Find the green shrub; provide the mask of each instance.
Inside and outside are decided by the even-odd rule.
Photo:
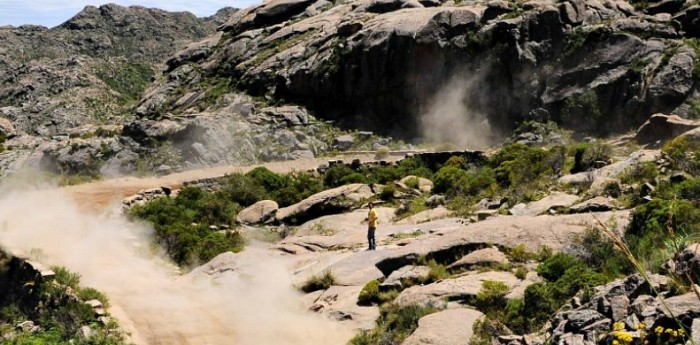
[[[385,185],[380,194],[380,199],[386,201],[390,201],[394,199],[395,194],[397,190],[395,185],[393,183],[389,183]]]
[[[564,159],[562,150],[546,150],[539,148],[530,147],[520,144],[511,144],[502,148],[490,161],[490,166],[495,169],[495,178],[497,182],[501,187],[509,190],[514,202],[517,201],[525,201],[533,198],[533,193],[544,188],[560,171],[554,169],[562,168]]]
[[[103,66],[96,71],[96,76],[106,83],[111,89],[121,94],[125,101],[131,101],[136,100],[150,83],[155,73],[149,65],[144,63],[138,63],[123,61],[113,64],[107,64]]]
[[[69,287],[75,290],[77,290],[79,286],[80,282],[80,276],[78,273],[74,273],[69,271],[64,267],[60,266],[54,266],[50,268],[55,274],[54,279],[58,284]]]
[[[354,172],[344,176],[340,179],[340,185],[344,185],[356,183],[362,183],[367,184],[370,182],[366,176],[360,173]]]
[[[588,90],[582,94],[567,98],[561,111],[561,118],[566,124],[571,125],[587,126],[587,129],[600,130],[606,131],[606,129],[603,125],[606,121],[601,121],[602,117],[602,113],[600,109],[596,92],[592,90]],[[593,126],[590,124],[596,124]]]
[[[484,280],[482,286],[474,301],[474,306],[481,311],[488,315],[504,308],[506,304],[506,300],[505,297],[510,290],[510,289],[505,283],[496,281]]]
[[[207,261],[221,252],[230,251],[239,252],[243,246],[243,238],[236,232],[225,235],[217,233],[209,229],[209,225],[231,224],[231,220],[235,215],[236,204],[226,200],[222,194],[213,195],[202,191],[197,188],[184,188],[176,198],[158,198],[143,205],[132,208],[129,213],[130,217],[146,220],[154,226],[154,241],[163,247],[176,264],[183,266],[191,265],[198,262]],[[205,220],[212,221],[213,223],[200,223]]]
[[[97,300],[101,302],[104,308],[109,308],[110,305],[108,297],[103,293],[93,288],[88,287],[86,288],[79,288],[77,292],[78,297],[84,301],[94,300],[92,299]]]
[[[389,148],[385,147],[381,147],[376,150],[374,159],[377,160],[384,160],[388,158],[390,153],[390,152]]]
[[[518,279],[523,280],[526,278],[528,272],[527,269],[526,269],[522,267],[518,267],[514,273],[514,274]]]
[[[438,311],[438,309],[431,307],[414,305],[402,307],[396,304],[388,304],[380,308],[380,315],[376,322],[376,327],[369,331],[364,331],[352,338],[349,343],[355,345],[384,344],[400,344],[417,328],[419,319],[427,315]]]
[[[459,195],[470,196],[477,196],[479,195],[490,196],[496,182],[493,171],[489,168],[471,169],[466,171],[451,165],[446,165],[435,174],[434,185],[434,193],[444,193],[450,197],[454,197]]]
[[[700,172],[700,141],[695,141],[685,136],[679,136],[665,144],[662,148],[662,155],[669,160],[670,169],[685,171],[695,176]]]
[[[336,165],[329,168],[326,171],[323,178],[324,186],[328,188],[334,188],[343,185],[343,178],[356,172],[349,167],[341,164],[342,165]]]
[[[589,228],[584,231],[581,237],[575,240],[572,247],[576,252],[578,258],[584,262],[587,266],[604,275],[611,278],[617,278],[625,274],[633,274],[634,270],[628,259],[617,249],[610,238],[597,228]]]
[[[280,207],[288,206],[296,203],[314,194],[321,192],[323,189],[323,180],[305,172],[294,172],[283,176],[284,185],[285,186],[277,190],[268,190],[272,199],[278,203]]]
[[[234,173],[226,176],[222,189],[218,191],[224,198],[235,202],[245,207],[252,205],[256,202],[267,198],[267,192],[263,186],[257,183],[254,179],[249,176],[237,173]]]
[[[458,168],[467,170],[466,169],[468,168],[466,158],[462,156],[451,156],[446,162],[443,167],[445,167],[449,166]]]
[[[330,287],[335,284],[336,280],[334,276],[330,271],[327,271],[320,276],[312,276],[302,285],[301,289],[303,292],[308,293],[315,291],[328,289]]]
[[[632,253],[638,260],[646,265],[646,269],[656,272],[665,261],[675,254],[678,246],[672,241],[680,237],[696,240],[700,238],[700,210],[696,201],[682,200],[669,200],[655,199],[648,203],[638,206],[633,213],[632,218],[624,237]]]
[[[574,158],[574,165],[570,172],[575,173],[592,170],[598,161],[607,162],[611,159],[612,149],[608,144],[598,141],[588,143],[580,143],[574,146],[573,150]]]
[[[559,252],[555,254],[538,265],[537,272],[540,276],[551,282],[556,281],[562,277],[567,270],[581,263],[579,259],[571,255]]]
[[[620,177],[620,181],[625,184],[644,183],[652,181],[659,175],[659,170],[656,163],[652,161],[636,164],[624,170]]]
[[[532,259],[535,256],[529,252],[523,244],[519,244],[514,247],[508,250],[508,254],[512,261],[517,262],[524,263]]]
[[[379,303],[379,288],[380,282],[376,279],[369,282],[364,286],[359,295],[357,304],[360,305],[367,306]]]
[[[0,308],[0,338],[15,329],[15,325],[24,321],[31,320],[41,328],[36,332],[19,333],[10,338],[6,338],[4,343],[21,345],[28,344],[93,344],[120,345],[125,344],[124,337],[114,321],[105,325],[99,323],[92,307],[84,303],[88,299],[98,299],[102,301],[104,306],[108,306],[105,295],[91,288],[83,288],[79,286],[79,275],[69,271],[62,267],[51,267],[57,275],[52,283],[47,281],[37,286],[39,290],[36,301],[21,301],[4,299]],[[80,329],[85,326],[89,326],[93,332],[94,336],[89,342],[84,342],[81,337]],[[71,290],[76,292],[78,299],[69,297]],[[31,303],[36,304],[43,307],[37,307]]]
[[[286,186],[286,184],[282,176],[275,173],[264,167],[256,167],[244,175],[249,177],[258,185],[263,187],[267,191],[272,191],[277,190]]]
[[[405,184],[408,188],[417,189],[419,188],[419,179],[416,177],[409,177],[405,182]]]
[[[692,178],[681,182],[677,185],[676,190],[675,196],[682,199],[691,200],[700,200],[700,178]]]

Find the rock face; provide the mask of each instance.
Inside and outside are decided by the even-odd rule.
[[[213,35],[220,20],[236,11],[224,8],[215,17],[200,19],[189,13],[174,13],[141,7],[123,7],[111,4],[98,7],[89,6],[62,25],[50,29],[34,26],[0,27],[0,113],[3,123],[10,123],[11,132],[3,125],[6,141],[3,145],[19,152],[0,155],[0,175],[18,168],[45,168],[33,162],[44,158],[58,161],[57,171],[71,174],[100,175],[103,165],[107,176],[133,173],[139,153],[146,153],[127,138],[120,138],[121,127],[131,120],[129,114],[134,103],[159,71],[162,62],[189,43]],[[97,148],[92,151],[75,152],[71,138],[90,138]],[[85,162],[79,167],[76,162]]]
[[[401,344],[408,345],[425,345],[429,344],[438,345],[457,345],[468,344],[473,332],[472,333],[473,324],[484,315],[480,312],[472,309],[449,309],[433,314],[428,315],[420,319],[418,323],[418,328]]]
[[[215,76],[236,76],[239,87],[255,94],[273,94],[306,106],[329,119],[408,137],[417,134],[419,116],[426,112],[426,105],[449,82],[484,85],[465,91],[464,106],[476,112],[483,113],[490,123],[512,123],[537,110],[565,124],[592,131],[626,130],[638,127],[652,114],[662,112],[685,116],[694,111],[690,100],[697,91],[693,81],[693,66],[698,57],[695,49],[683,44],[674,49],[667,48],[675,39],[696,37],[698,11],[692,7],[678,7],[678,2],[662,2],[643,13],[625,3],[588,0],[555,3],[550,1],[532,2],[521,8],[510,4],[485,0],[456,5],[450,2],[381,0],[357,0],[335,5],[301,0],[277,0],[240,11],[219,29],[225,33],[217,48],[204,58],[197,57],[190,60]]]

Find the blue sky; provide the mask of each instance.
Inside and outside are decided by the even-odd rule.
[[[93,0],[0,0],[0,26],[9,25],[36,24],[51,27],[61,24],[79,12],[87,5],[97,6],[109,3],[114,3],[125,6],[136,5],[158,8],[171,11],[189,11],[200,17],[212,15],[219,9],[227,6],[240,8],[244,8],[254,4],[262,2],[262,0],[113,0],[109,1]]]

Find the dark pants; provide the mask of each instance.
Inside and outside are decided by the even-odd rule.
[[[375,234],[376,227],[368,227],[368,231],[367,236],[369,245],[369,249],[372,250],[376,249]]]

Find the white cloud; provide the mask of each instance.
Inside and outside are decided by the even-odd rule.
[[[109,3],[114,3],[124,6],[138,5],[140,6],[158,8],[170,11],[188,11],[200,17],[212,15],[219,9],[225,7],[231,7],[244,8],[260,2],[261,0],[145,0],[18,0],[0,0],[0,25],[36,24],[51,27],[61,24],[79,12],[87,5],[98,6]]]

